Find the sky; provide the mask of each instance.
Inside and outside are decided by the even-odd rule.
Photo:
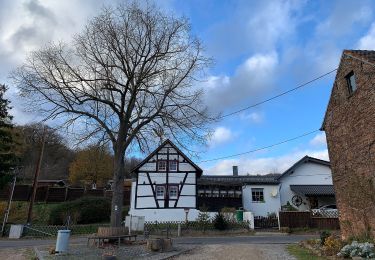
[[[163,11],[188,18],[191,24],[193,33],[200,38],[204,45],[206,55],[214,59],[214,64],[207,72],[203,81],[196,83],[205,90],[204,102],[211,110],[227,114],[281,93],[337,68],[341,54],[344,49],[375,49],[375,1],[356,0],[307,1],[301,0],[296,1],[204,0],[162,0],[155,2]],[[256,107],[222,119],[213,126],[213,135],[199,157],[194,159],[206,174],[231,174],[233,165],[238,165],[240,174],[256,174],[281,173],[302,157],[307,155],[325,160],[329,160],[324,132],[320,132],[271,148],[231,158],[207,162],[203,161],[249,151],[301,135],[320,128],[328,101],[335,74],[335,72],[296,91]],[[87,0],[0,0],[0,82],[5,83],[10,87],[8,95],[12,102],[15,123],[24,124],[40,120],[39,116],[31,111],[24,111],[22,101],[7,74],[22,63],[30,51],[35,50],[56,41],[69,42],[72,36],[80,31],[88,19],[98,13],[104,5],[115,5],[121,1]]]

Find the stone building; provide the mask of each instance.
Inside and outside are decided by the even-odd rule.
[[[337,204],[340,214],[340,223],[343,239],[352,236],[375,235],[375,51],[355,50],[345,50],[342,55],[326,112],[322,128],[326,133]]]

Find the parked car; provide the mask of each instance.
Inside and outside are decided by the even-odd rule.
[[[321,207],[316,209],[312,209],[312,212],[313,216],[328,217],[338,217],[338,212],[337,208],[335,204],[330,204],[332,205],[325,205]]]

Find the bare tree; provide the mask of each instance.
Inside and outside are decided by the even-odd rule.
[[[201,42],[191,34],[189,22],[185,19],[165,14],[154,6],[140,7],[136,2],[115,8],[104,9],[101,14],[89,21],[83,32],[76,36],[71,44],[56,44],[32,53],[23,66],[14,71],[11,76],[19,88],[22,96],[26,97],[33,108],[38,107],[48,120],[63,121],[65,127],[79,129],[81,141],[92,138],[105,136],[112,144],[114,155],[114,192],[112,202],[111,226],[119,226],[121,222],[121,209],[123,202],[124,157],[129,148],[138,147],[145,152],[158,141],[155,135],[173,139],[183,145],[193,140],[200,144],[205,141],[208,125],[211,120],[201,99],[203,92],[192,85],[198,76],[209,65],[210,59],[203,54]]]

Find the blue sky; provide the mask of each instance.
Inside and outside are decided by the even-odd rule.
[[[321,75],[337,67],[343,49],[375,49],[375,1],[219,1],[215,0],[193,1],[168,1],[155,2],[165,11],[189,18],[193,31],[204,43],[206,53],[215,60],[214,66],[208,70],[204,81],[198,84],[206,90],[205,103],[214,111],[228,113],[275,95]],[[334,73],[297,91],[257,107],[224,119],[213,126],[214,134],[198,161],[239,153],[294,137],[319,128],[322,122],[334,78]],[[9,70],[23,61],[27,52],[42,46],[47,42],[58,40],[68,41],[72,35],[80,30],[88,17],[96,14],[105,1],[97,0],[66,1],[52,0],[22,0],[16,1],[6,0],[0,2],[0,81],[8,83],[7,74]],[[317,133],[271,149],[230,159],[198,164],[205,170],[205,174],[231,174],[231,165],[238,165],[240,174],[263,174],[282,171],[306,154],[324,159],[328,159],[324,133]],[[11,86],[10,95],[13,101],[15,121],[20,124],[35,120],[37,115],[23,111],[15,90]]]

